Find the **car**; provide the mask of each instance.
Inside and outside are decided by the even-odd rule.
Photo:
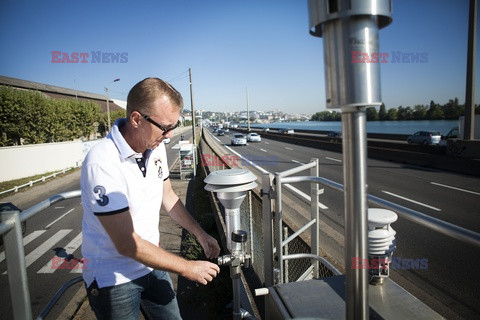
[[[163,138],[163,143],[166,144],[170,143],[171,141],[171,139],[169,138],[165,138],[164,140]]]
[[[219,129],[217,132],[217,136],[224,136],[225,134],[224,130]]]
[[[427,145],[434,145],[439,144],[439,143],[441,139],[441,133],[436,131],[418,131],[411,135],[407,138],[407,142],[410,144],[414,143],[418,144]]]
[[[250,142],[261,142],[261,136],[259,134],[255,133],[249,133],[247,136],[247,141]]]
[[[225,128],[222,130],[226,133],[229,133],[229,128]]]
[[[282,134],[294,134],[294,130],[292,129],[279,129],[278,132]]]
[[[451,129],[446,136],[442,136],[442,138],[440,142],[439,143],[440,146],[447,146],[447,140],[452,139],[457,139],[458,137],[459,132],[459,128],[457,127],[455,127]]]
[[[265,133],[267,133],[271,130],[268,128],[263,128],[262,132]]]
[[[237,145],[246,145],[247,143],[247,139],[242,134],[238,133],[236,133],[235,135],[234,133],[232,140],[231,139],[231,144],[232,146]]]
[[[327,133],[327,137],[328,137],[330,141],[337,141],[341,140],[342,136],[342,132],[338,131],[331,131]]]

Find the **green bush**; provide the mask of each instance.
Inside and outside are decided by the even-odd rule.
[[[67,99],[52,99],[37,91],[29,91],[16,89],[6,86],[0,86],[0,146],[8,146],[24,144],[32,144],[67,141],[82,138],[87,139],[97,131],[104,135],[106,131],[107,115],[102,113],[99,105],[90,101]],[[118,110],[111,112],[111,124],[119,117],[125,117],[125,110]]]

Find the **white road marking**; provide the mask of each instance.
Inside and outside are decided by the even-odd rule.
[[[265,142],[266,145],[267,143],[267,145],[271,143],[267,142]]]
[[[284,186],[298,194],[309,202],[311,201],[311,197],[300,190],[296,188],[289,184],[284,184]],[[328,207],[323,204],[319,202],[318,204],[320,209],[328,209]]]
[[[423,206],[437,211],[441,211],[441,209],[425,204],[408,198],[402,196],[386,191],[382,190],[382,192],[390,195],[407,201]]]
[[[296,160],[290,160],[295,163],[302,164],[302,165],[305,164],[301,162]]]
[[[464,189],[455,187],[442,184],[433,182],[431,182],[431,184],[439,186],[456,190],[460,191],[477,195],[480,195],[480,193]]]
[[[55,220],[51,223],[46,226],[45,229],[49,229],[52,225],[61,219],[68,214],[74,210],[74,208],[71,209],[61,216]]]
[[[57,232],[57,233],[42,244],[25,257],[25,264],[27,268],[29,266],[49,250],[59,241],[72,231],[72,229],[62,229]],[[3,274],[7,274],[7,270]]]
[[[245,158],[240,154],[238,153],[228,146],[225,145],[225,147],[233,153],[235,154],[244,160],[251,165],[259,170],[263,173],[270,173],[261,167],[252,162],[252,161]]]
[[[267,150],[263,149],[259,149],[262,150],[260,151],[267,152]]]
[[[284,148],[288,150],[294,150],[292,148],[286,147]]]
[[[47,230],[36,230],[23,238],[23,243],[24,247],[26,245],[38,237],[46,231]],[[5,253],[3,250],[0,254],[0,262],[2,262],[5,258]]]
[[[342,160],[337,159],[328,157],[325,157],[325,159],[326,159],[337,162],[342,163]]]
[[[61,254],[59,257],[58,253],[59,254],[58,252],[54,257],[62,258],[62,262],[67,260],[67,256],[71,255],[81,246],[82,242],[82,233],[79,233],[71,242],[67,244]],[[53,258],[48,261],[46,265],[40,269],[37,273],[51,273],[56,272],[54,271],[58,269],[52,267],[53,259]],[[79,268],[81,271],[80,264],[79,266],[78,270]],[[71,269],[74,270],[76,269]]]

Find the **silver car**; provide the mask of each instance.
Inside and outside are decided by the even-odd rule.
[[[250,142],[261,142],[261,136],[259,134],[255,133],[249,133],[247,136],[247,141]]]
[[[420,131],[416,132],[407,138],[407,142],[410,144],[413,143],[425,145],[439,144],[439,143],[441,139],[441,134],[440,132],[432,131]]]
[[[233,137],[231,141],[231,145],[245,145],[247,144],[247,140],[242,134],[236,133],[232,135],[234,136]]]

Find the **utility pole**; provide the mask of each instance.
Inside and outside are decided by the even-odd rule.
[[[111,130],[111,126],[110,121],[111,123],[110,115],[109,102],[108,85],[110,85],[112,83],[120,81],[120,78],[118,78],[107,84],[107,86],[105,88],[106,96],[107,110],[108,126],[108,132],[112,131]]]
[[[248,89],[246,86],[246,94],[247,110],[247,131],[250,132],[250,123],[249,106],[249,100],[248,93]]]
[[[196,147],[195,128],[195,120],[194,107],[193,98],[192,79],[192,75],[191,68],[189,68],[189,72],[190,90],[191,105],[192,123],[192,130],[193,138],[194,154],[193,161],[194,161],[193,165],[194,171],[194,178],[196,175]]]
[[[459,138],[466,140],[474,140],[475,112],[475,105],[474,101],[475,93],[475,70],[476,48],[476,36],[477,14],[478,3],[477,0],[470,0],[469,17],[469,21],[467,53],[466,87],[465,109],[464,128],[464,136]]]

